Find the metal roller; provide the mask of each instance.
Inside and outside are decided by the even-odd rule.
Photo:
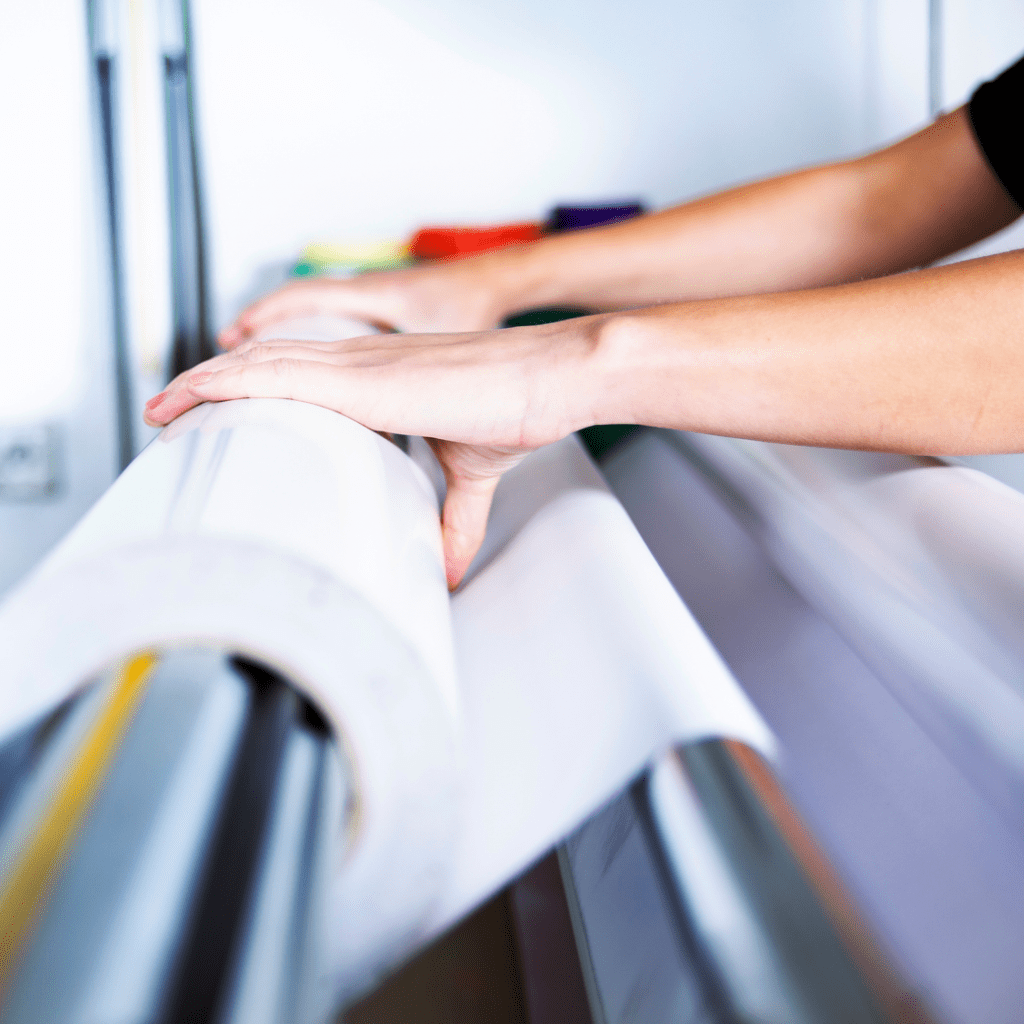
[[[326,723],[281,676],[251,661],[203,649],[139,654],[93,684],[61,709],[4,747],[16,768],[4,776],[3,873],[1,900],[0,1019],[28,1022],[303,1021],[322,1020],[329,1009],[317,987],[322,935],[317,923],[343,809],[341,774]]]
[[[676,747],[560,847],[559,856],[593,1024],[625,1019],[637,1024],[676,1020],[721,1024],[924,1024],[933,1019],[924,1003],[897,978],[817,844],[800,821],[761,755],[743,743],[710,740]]]

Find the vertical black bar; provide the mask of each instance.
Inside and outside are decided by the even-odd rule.
[[[174,5],[180,11],[182,48],[164,54],[164,80],[171,247],[172,297],[174,332],[169,375],[173,377],[215,354],[208,324],[208,296],[204,230],[194,92],[191,70],[190,21],[187,0]]]
[[[167,1024],[196,1021],[214,1022],[222,1011],[224,998],[230,991],[239,946],[248,924],[253,884],[258,876],[275,794],[290,731],[294,728],[301,709],[297,694],[272,673],[248,661],[234,659],[234,665],[253,686],[253,698],[234,766],[222,802],[222,809],[193,900],[193,909],[183,935],[175,966],[158,1020]]]
[[[94,57],[97,82],[106,188],[108,232],[112,286],[114,333],[114,363],[119,465],[121,471],[131,462],[134,452],[132,421],[131,380],[127,347],[127,331],[118,201],[115,118],[116,73],[115,58],[109,54],[99,53]]]

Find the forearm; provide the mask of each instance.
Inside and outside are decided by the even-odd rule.
[[[287,397],[332,408],[372,429],[430,437],[449,483],[442,519],[448,585],[455,587],[482,541],[492,494],[500,475],[530,450],[587,424],[629,422],[785,442],[936,454],[1024,451],[1024,251],[876,280],[801,291],[700,300],[510,330],[368,336],[331,343],[286,340],[250,341],[178,378],[147,404],[147,421],[163,425],[198,403],[246,397]]]
[[[481,257],[475,267],[488,282],[500,314],[559,303],[595,309],[615,309],[685,300],[818,287],[888,274],[925,264],[976,241],[1010,222],[1018,212],[990,172],[973,139],[966,113],[962,108],[895,146],[856,160],[797,172],[742,187],[624,223],[564,235]]]
[[[590,406],[580,416],[595,422],[631,422],[790,443],[939,454],[1024,451],[1024,255],[1017,252],[884,279],[816,290],[694,302],[604,317],[595,351]]]

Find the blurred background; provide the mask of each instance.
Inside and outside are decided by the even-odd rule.
[[[174,0],[54,1],[2,6],[0,29],[8,44],[0,72],[4,157],[0,169],[1,307],[4,313],[0,383],[0,594],[7,590],[70,528],[149,438],[138,411],[170,373],[175,339],[208,351],[211,334],[253,296],[280,282],[311,242],[365,246],[405,239],[421,225],[541,220],[554,204],[640,199],[655,208],[771,172],[864,151],[920,127],[939,110],[951,108],[1024,49],[1024,7],[1012,0],[788,0],[592,1],[524,0],[514,5],[445,0],[192,0],[190,13]],[[1010,230],[984,249],[1014,247],[1022,236]]]
[[[154,434],[141,423],[142,404],[178,369],[212,353],[215,333],[251,299],[296,274],[388,265],[407,257],[410,239],[425,225],[547,224],[553,207],[638,203],[652,210],[774,172],[862,153],[916,130],[1024,53],[1024,6],[1013,0],[632,0],[521,0],[516,5],[454,0],[51,0],[0,6],[0,115],[4,144],[0,170],[0,598],[9,591],[82,516]],[[1024,881],[1024,563],[1022,495],[927,459],[824,451],[650,432],[605,452],[599,466],[661,567],[779,739],[781,779],[898,967],[947,1021],[974,1024],[1020,1020]],[[595,850],[635,834],[620,821],[627,791],[530,872],[404,971],[409,984],[384,987],[347,1015],[352,1022],[412,1020],[409,1000],[443,1020],[545,1020],[518,1003],[545,965],[564,965],[574,926],[565,909],[562,947],[541,908],[558,903],[587,829]],[[588,912],[605,914],[607,975],[620,981],[648,975],[647,951],[622,922],[654,944],[653,914],[637,915],[637,879],[604,880]],[[1024,492],[1024,455],[961,459]],[[955,258],[1024,246],[1020,224]],[[558,978],[590,998],[574,960]],[[624,1004],[621,1020],[667,1019],[652,1001],[644,1019]],[[138,740],[144,771],[129,777],[154,778],[152,751]],[[152,735],[168,731],[157,703]]]

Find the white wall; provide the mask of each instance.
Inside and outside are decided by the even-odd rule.
[[[1017,0],[942,0],[942,28],[943,46],[942,79],[944,104],[948,109],[967,101],[977,84],[994,76],[1006,66],[1014,62],[1024,51],[1024,5]]]
[[[3,153],[0,168],[0,437],[13,444],[22,428],[44,423],[56,425],[63,443],[62,491],[52,499],[17,501],[0,499],[0,595],[76,522],[112,480],[115,472],[110,295],[100,203],[97,157],[91,119],[83,2],[79,0],[49,0],[44,4],[8,4],[0,8],[0,37],[4,38],[4,59],[0,64],[0,123],[3,127]]]
[[[219,319],[227,318],[268,279],[261,269],[291,259],[307,241],[400,238],[424,223],[540,218],[555,201],[641,196],[657,206],[780,169],[855,153],[926,120],[926,0],[693,0],[685,4],[663,0],[523,0],[515,5],[466,0],[262,0],[194,0],[200,101]]]
[[[427,222],[486,222],[542,216],[554,202],[639,196],[658,206],[772,171],[858,152],[909,131],[927,119],[928,0],[633,0],[522,0],[514,5],[475,0],[192,0],[217,319],[223,322],[313,240],[361,240],[401,237]],[[115,470],[109,297],[97,156],[90,118],[83,0],[0,6],[5,58],[0,67],[0,122],[4,128],[4,159],[0,164],[0,304],[4,317],[0,341],[0,432],[52,421],[64,431],[66,488],[58,500],[21,504],[0,500],[0,594],[65,532],[112,479]],[[129,254],[128,316],[140,401],[157,389],[170,319],[156,0],[113,0],[119,7],[124,101],[121,106],[125,243]],[[1024,48],[1024,7],[1016,0],[943,0],[945,100],[950,107]],[[1024,245],[1024,228],[987,246]]]

